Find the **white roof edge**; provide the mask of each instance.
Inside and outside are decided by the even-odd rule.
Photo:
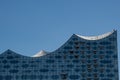
[[[97,40],[102,39],[110,35],[116,31],[116,30],[111,31],[113,32],[109,32],[101,35],[95,36],[84,36],[76,34],[74,34],[81,38],[88,40]]]
[[[45,55],[49,53],[50,52],[43,51],[45,50],[41,50],[41,51],[31,57],[40,57]]]

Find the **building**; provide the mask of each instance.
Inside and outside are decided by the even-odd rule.
[[[73,34],[67,42],[62,46],[53,52],[49,52],[42,51],[32,57],[29,57],[18,54],[10,50],[5,51],[4,53],[0,54],[0,80],[119,80],[118,75],[118,61],[117,42],[117,31],[113,30],[114,31],[98,36],[87,37],[74,34]]]

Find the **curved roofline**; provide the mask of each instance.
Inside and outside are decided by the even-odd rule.
[[[31,56],[25,56],[17,53],[9,49],[4,52],[1,54],[0,55],[6,54],[6,52],[14,52],[12,53],[16,54],[20,56],[31,58],[37,58],[41,57],[45,55],[48,55],[48,53],[53,53],[58,50],[62,48],[66,43],[74,37],[78,37],[85,40],[99,40],[107,37],[111,35],[116,32],[117,32],[117,30],[113,30],[113,31],[100,35],[96,36],[82,36],[77,34],[73,34],[62,46],[55,50],[51,52],[49,52],[42,50],[42,52],[40,52],[30,57]]]
[[[109,36],[115,32],[117,31],[115,30],[111,31],[113,32],[109,32],[101,35],[95,36],[84,36],[76,34],[75,35],[83,39],[88,40],[99,40]]]
[[[23,57],[32,58],[29,56],[22,55],[18,53],[17,53],[14,51],[10,49],[7,49],[7,50],[0,54],[0,56],[3,55],[10,53],[9,52],[15,55],[22,56]]]

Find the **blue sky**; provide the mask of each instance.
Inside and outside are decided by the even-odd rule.
[[[95,35],[99,35],[108,32],[112,31],[113,29],[117,29],[118,33],[118,43],[120,39],[120,0],[0,0],[0,53],[4,52],[5,50],[10,49],[20,54],[28,56],[32,56],[33,55],[41,50],[45,50],[50,52],[55,50],[65,43],[73,33],[88,36]],[[120,43],[117,45],[120,46]]]

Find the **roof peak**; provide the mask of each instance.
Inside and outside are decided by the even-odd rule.
[[[44,51],[46,50],[41,50],[41,51],[31,57],[40,57],[45,55],[49,53],[49,52]]]

